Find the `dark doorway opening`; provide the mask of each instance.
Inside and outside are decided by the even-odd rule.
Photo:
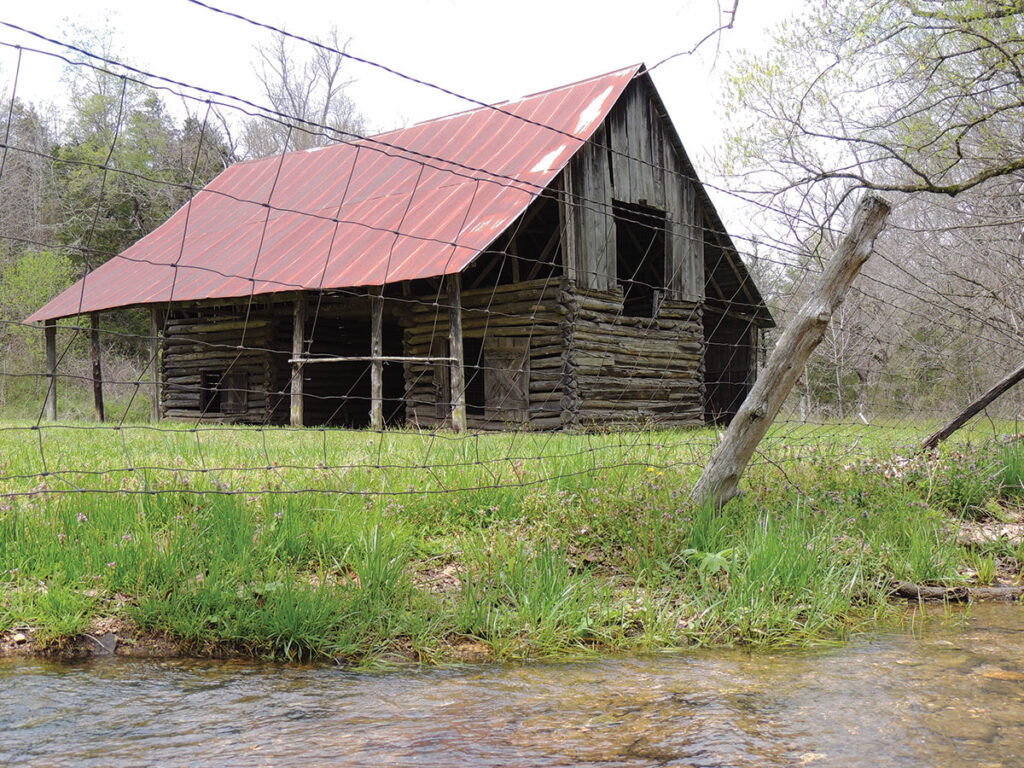
[[[666,212],[644,206],[615,201],[613,205],[616,233],[616,269],[617,281],[624,294],[623,315],[649,318],[656,315],[665,284],[666,236]]]
[[[483,339],[465,337],[463,341],[464,357],[465,395],[466,411],[467,415],[484,415],[486,407],[485,367]]]
[[[306,364],[303,371],[304,424],[308,426],[323,425],[357,428],[369,427],[371,404],[371,364],[368,359]],[[312,343],[309,350],[310,357],[370,357],[370,319],[364,316],[348,317],[329,316],[325,313],[307,326],[307,334],[312,332]],[[396,362],[384,362],[382,368],[383,415],[387,426],[402,426],[405,420],[405,378],[403,364]],[[385,317],[382,326],[382,354],[397,357],[403,354],[403,329],[395,319]]]
[[[706,307],[704,316],[706,405],[705,410],[705,419],[708,424],[727,425],[736,414],[754,382],[757,360],[757,329],[749,320],[733,316],[711,307]]]

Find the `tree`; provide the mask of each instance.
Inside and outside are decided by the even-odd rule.
[[[32,105],[15,98],[9,106],[9,118],[5,113],[0,120],[0,134],[4,146],[0,153],[0,245],[0,273],[16,252],[28,245],[37,244],[46,240],[46,208],[52,187],[52,177],[48,160],[54,139],[54,132],[50,122]]]
[[[879,241],[880,258],[869,263],[848,302],[833,350],[844,353],[815,360],[818,384],[833,378],[831,399],[841,399],[851,363],[861,382],[860,397],[880,403],[891,395],[905,408],[945,408],[985,388],[983,360],[997,371],[1024,356],[1020,333],[1024,317],[1021,190],[1024,186],[1024,5],[1019,0],[842,0],[814,3],[806,15],[777,29],[768,55],[741,57],[728,79],[727,100],[732,127],[725,143],[724,166],[761,206],[762,242],[775,244],[775,258],[813,271],[814,262],[801,262],[786,243],[827,239],[843,225],[851,192],[866,188],[887,192],[896,204],[888,234]]]
[[[97,67],[89,60],[67,66],[64,77],[71,107],[53,148],[54,197],[56,206],[56,240],[75,254],[84,268],[94,268],[153,230],[234,159],[211,115],[189,115],[179,126],[156,91],[127,71],[123,75],[110,67]],[[111,33],[78,28],[73,30],[77,47],[97,53],[109,60],[120,58],[115,52]]]
[[[177,127],[160,99],[138,83],[122,80],[120,91],[104,88],[75,97],[72,116],[54,153],[61,221],[57,234],[60,243],[75,249],[89,268],[94,268],[111,256],[120,252],[164,222],[199,189],[233,160],[215,126],[192,117]]]
[[[734,161],[756,161],[780,191],[829,182],[893,192],[932,192],[954,195],[989,180],[1024,170],[1024,37],[1024,6],[1017,0],[818,0],[806,16],[778,29],[768,57],[743,57],[729,79],[728,101],[742,128],[731,135],[730,148]]]
[[[4,408],[12,401],[24,406],[41,396],[44,379],[39,375],[43,370],[43,353],[38,330],[21,324],[24,318],[71,283],[75,272],[72,262],[65,256],[50,250],[21,249],[18,260],[11,260],[0,269],[0,408]]]
[[[269,117],[249,119],[244,127],[243,138],[247,157],[260,157],[291,150],[302,150],[351,139],[365,131],[365,120],[345,91],[352,81],[343,77],[344,54],[351,40],[342,41],[336,27],[331,27],[325,37],[316,39],[317,44],[304,57],[296,54],[292,40],[284,33],[276,34],[271,43],[257,46],[254,70],[266,97],[276,114]]]

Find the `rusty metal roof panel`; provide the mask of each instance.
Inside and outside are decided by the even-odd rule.
[[[247,296],[285,291],[328,289],[375,285],[460,272],[494,241],[553,179],[603,120],[640,67],[636,66],[501,104],[448,116],[363,140],[240,163],[225,170],[160,227],[83,278],[27,319],[37,321],[127,306]]]

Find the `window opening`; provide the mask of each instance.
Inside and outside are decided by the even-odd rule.
[[[215,371],[204,371],[202,375],[201,396],[200,406],[203,413],[210,414],[243,414],[247,412],[248,378],[246,373],[223,373]]]
[[[221,409],[222,394],[221,385],[222,374],[220,372],[206,371],[202,373],[201,406],[202,413],[220,413]]]
[[[616,268],[617,282],[623,292],[623,314],[628,316],[647,317],[655,316],[664,291],[666,250],[666,215],[664,211],[615,201],[613,208],[616,231]]]

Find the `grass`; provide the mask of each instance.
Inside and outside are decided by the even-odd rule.
[[[1024,448],[971,434],[936,457],[899,458],[897,446],[912,443],[916,433],[848,427],[827,431],[777,426],[745,478],[746,494],[721,511],[693,506],[687,494],[718,438],[713,430],[586,434],[429,435],[405,430],[386,433],[170,425],[93,429],[74,424],[47,426],[7,423],[0,433],[0,629],[31,628],[42,646],[61,645],[102,619],[115,618],[136,633],[166,636],[194,654],[244,653],[275,659],[335,658],[367,665],[397,656],[434,662],[456,659],[464,646],[483,647],[494,659],[563,658],[602,652],[711,644],[779,645],[842,638],[854,628],[892,615],[884,587],[898,578],[923,583],[961,583],[969,573],[991,584],[1001,564],[1020,564],[1024,551],[1007,542],[974,552],[956,543],[961,520],[1016,515],[1024,481]]]

